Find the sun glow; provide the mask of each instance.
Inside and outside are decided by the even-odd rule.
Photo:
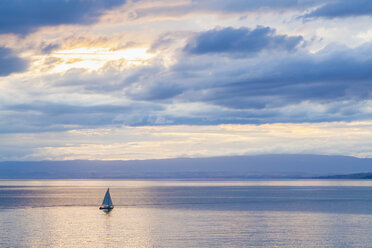
[[[97,70],[104,66],[107,63],[113,61],[124,61],[126,66],[133,66],[146,64],[148,60],[155,56],[155,54],[148,53],[146,48],[134,48],[119,50],[112,50],[109,48],[76,48],[78,49],[65,50],[61,50],[57,51],[52,54],[53,57],[58,58],[63,61],[53,69],[53,72],[63,72],[75,68],[82,68],[91,71]]]

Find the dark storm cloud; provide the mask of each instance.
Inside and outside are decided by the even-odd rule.
[[[351,1],[339,0],[337,1],[332,1],[325,4],[304,16],[307,17],[322,17],[329,18],[346,17],[350,16],[371,15],[372,13],[372,1],[368,0],[353,0]]]
[[[279,35],[275,34],[275,30],[268,27],[263,27],[259,26],[252,30],[247,28],[243,28],[235,29],[231,27],[211,30],[197,34],[185,47],[184,50],[189,53],[194,54],[219,53],[240,53],[238,54],[257,53],[266,49],[270,50],[274,49],[290,51],[295,49],[299,44],[303,40],[301,36],[295,36]]]
[[[125,0],[43,0],[0,0],[0,33],[5,33],[26,34],[33,31],[42,26],[52,26],[64,24],[86,24],[93,23],[106,10],[125,3]]]
[[[9,48],[0,47],[0,76],[6,76],[12,73],[25,71],[26,70],[28,66],[28,62],[12,54],[12,52]]]

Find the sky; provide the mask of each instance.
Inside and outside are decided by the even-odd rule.
[[[372,157],[372,2],[368,0],[237,0],[231,1],[211,0],[1,0],[0,8],[0,161],[21,160],[60,160],[83,159],[118,160],[263,154],[321,154]]]

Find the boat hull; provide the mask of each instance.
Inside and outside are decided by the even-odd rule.
[[[112,206],[102,206],[98,209],[102,210],[102,211],[107,213],[113,210],[114,207]]]
[[[115,207],[113,206],[100,206],[100,208],[98,209],[103,210],[111,210]]]

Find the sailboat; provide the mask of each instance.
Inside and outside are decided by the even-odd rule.
[[[107,190],[103,201],[102,204],[99,209],[102,210],[107,211],[111,211],[114,207],[113,203],[112,202],[109,190],[109,187]]]

